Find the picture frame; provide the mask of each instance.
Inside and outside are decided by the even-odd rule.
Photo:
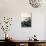
[[[21,27],[32,27],[32,13],[28,14],[30,13],[22,13],[21,16]]]

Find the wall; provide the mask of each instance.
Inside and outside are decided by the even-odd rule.
[[[30,38],[28,37],[32,37],[35,33],[36,34],[38,39],[41,40],[45,39],[44,35],[44,31],[45,21],[44,22],[45,18],[44,14],[45,16],[46,14],[45,14],[46,10],[45,8],[33,8],[29,5],[29,1],[27,0],[0,0],[0,16],[7,16],[5,17],[9,16],[7,17],[13,17],[12,27],[11,27],[10,31],[8,31],[10,34],[18,40],[18,39],[21,40],[26,40]],[[22,12],[31,13],[32,11],[32,27],[30,28],[22,28],[21,25],[21,14]],[[1,39],[2,39],[2,35],[0,38]],[[0,34],[1,34],[1,33],[0,32]]]
[[[32,29],[35,35],[36,32],[36,34],[38,39],[43,40],[44,38],[44,23],[45,25],[44,21],[45,23],[44,18],[45,13],[43,12],[46,12],[42,10],[44,9],[38,9],[40,10],[35,10],[33,13],[33,22],[32,23],[33,27],[32,28],[34,29]],[[36,12],[35,13],[35,11],[36,11]],[[34,14],[35,14],[35,15],[34,16]]]
[[[46,40],[46,14],[45,16],[45,22],[44,27],[45,25],[44,30],[44,36]]]

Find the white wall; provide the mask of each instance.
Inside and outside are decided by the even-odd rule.
[[[44,14],[45,16],[46,9],[44,8],[32,8],[29,4],[28,0],[0,0],[0,16],[6,16],[13,17],[13,20],[11,30],[8,32],[14,36],[12,37],[16,37],[16,39],[22,40],[26,40],[30,37],[31,37],[35,34],[36,34],[38,39],[41,40],[45,39],[44,35],[44,31],[45,21],[44,22],[45,19]],[[24,12],[31,13],[32,11],[32,27],[30,28],[22,28],[21,25],[21,18],[20,17],[22,16],[20,16],[22,12]],[[2,39],[2,35],[1,38],[0,39]]]
[[[45,22],[44,27],[45,25],[44,30],[44,37],[46,40],[46,14],[45,16]]]
[[[40,11],[41,11],[44,11],[42,9],[39,9],[37,10],[35,9],[35,11],[33,11],[33,21],[32,21],[32,24],[33,26],[32,26],[32,29],[35,35],[36,34],[38,39],[43,40],[44,39],[44,23],[45,21],[44,21],[44,15],[45,13]],[[37,11],[35,12],[35,11]],[[41,10],[41,11],[40,10]]]

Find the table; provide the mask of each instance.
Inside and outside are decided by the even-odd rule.
[[[21,45],[22,43],[23,45],[22,46],[38,46],[42,45],[41,46],[43,45],[46,46],[46,41],[46,40],[43,40],[35,41],[23,40],[12,40],[10,41],[9,39],[8,43],[11,44],[13,44],[17,46],[21,46]],[[44,44],[45,44],[45,45],[44,45]]]

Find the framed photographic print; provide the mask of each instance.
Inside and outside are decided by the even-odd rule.
[[[31,27],[32,19],[32,13],[30,14],[26,13],[22,13],[21,16],[21,27]]]

